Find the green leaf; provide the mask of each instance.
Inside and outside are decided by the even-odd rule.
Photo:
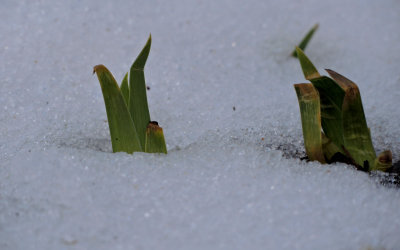
[[[128,77],[128,73],[126,73],[120,86],[120,88],[122,95],[124,98],[126,104],[128,105],[129,101],[129,92]]]
[[[101,86],[105,104],[112,144],[113,152],[124,152],[131,153],[142,150],[136,130],[133,122],[128,111],[127,107],[117,83],[112,75],[104,65],[98,65],[94,67],[94,73],[96,73]]]
[[[314,78],[310,80],[313,85],[318,91],[320,96],[321,106],[321,122],[323,130],[328,138],[340,148],[344,145],[343,132],[342,110],[342,106],[344,95],[344,91],[335,81],[330,78],[325,76],[322,76],[318,78]]]
[[[309,80],[320,77],[320,75],[315,67],[312,63],[304,53],[299,47],[296,47],[296,51],[302,68],[305,79]]]
[[[304,141],[306,151],[308,158],[312,161],[316,160],[322,163],[326,163],[324,156],[322,146],[321,126],[320,109],[320,101],[318,91],[314,88],[312,84],[305,83],[301,84],[295,84],[294,86],[297,95],[300,108]]]
[[[341,148],[344,144],[343,138],[342,115],[342,104],[344,96],[344,92],[340,86],[334,81],[330,78],[325,76],[320,76],[320,75],[310,60],[304,53],[300,48],[296,48],[298,56],[304,75],[307,80],[310,80],[314,87],[318,90],[320,98],[321,112],[321,121],[322,127],[327,137],[333,141],[337,147]]]
[[[167,150],[163,132],[162,128],[158,126],[158,123],[153,121],[149,123],[146,129],[146,135],[145,152],[150,153],[163,153],[167,154]]]
[[[146,87],[144,73],[144,67],[147,60],[148,55],[150,51],[151,43],[151,34],[149,39],[139,55],[132,65],[130,69],[129,80],[129,100],[128,109],[132,117],[132,119],[136,127],[137,132],[142,148],[145,148],[145,144],[146,130],[147,126],[150,121],[150,117],[148,105],[147,100]]]
[[[345,93],[342,106],[343,132],[344,146],[351,157],[359,166],[366,168],[366,170],[374,165],[376,156],[371,137],[364,113],[363,107],[359,90],[357,85],[350,80],[339,74],[331,70],[327,69],[327,71],[332,78],[341,86]]]
[[[304,51],[316,30],[318,29],[319,25],[318,23],[314,25],[305,36],[298,46],[300,49]],[[297,57],[297,52],[295,49],[292,53],[293,58],[294,57]]]

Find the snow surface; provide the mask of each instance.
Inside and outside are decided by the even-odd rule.
[[[400,157],[400,70],[400,2],[396,0],[376,1],[322,1],[318,0],[284,1],[227,0],[181,1],[102,1],[2,0],[0,10],[0,80],[2,89],[0,95],[0,249],[368,249],[400,249],[400,190],[380,185],[378,180],[343,164],[324,165],[298,160],[304,153],[298,105],[293,83],[305,82],[298,61],[289,56],[293,48],[312,25],[318,22],[320,26],[306,51],[319,70],[330,68],[354,80],[361,90],[367,119],[377,151],[391,149],[397,162]],[[157,120],[164,129],[169,151],[168,155],[112,153],[103,99],[97,78],[92,75],[92,66],[104,63],[120,81],[152,32],[153,44],[145,72],[149,88],[148,97],[152,119]]]

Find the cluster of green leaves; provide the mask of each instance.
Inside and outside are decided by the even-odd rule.
[[[151,35],[146,44],[132,65],[129,72],[125,75],[120,87],[108,69],[103,65],[98,65],[94,67],[94,73],[96,73],[100,83],[104,99],[111,137],[113,152],[123,152],[130,153],[137,152],[160,153],[167,153],[165,141],[162,128],[158,126],[158,122],[151,122],[147,100],[146,87],[144,73],[144,67],[150,51],[151,45]]]
[[[379,170],[385,171],[391,167],[392,163],[392,156],[390,151],[385,151],[377,157],[373,147],[370,132],[365,117],[359,89],[355,83],[341,75],[329,69],[326,70],[331,77],[321,76],[312,63],[300,48],[296,47],[296,53],[301,65],[305,78],[312,83],[303,83],[294,85],[297,95],[299,103],[301,115],[304,140],[306,152],[310,160],[316,160],[322,163],[329,163],[339,159],[344,159],[358,168],[367,171]]]

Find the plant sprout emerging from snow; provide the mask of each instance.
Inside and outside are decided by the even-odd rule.
[[[318,23],[314,25],[304,37],[298,46],[298,47],[304,51],[315,32],[318,29],[319,25]],[[292,53],[291,55],[294,57],[298,57],[297,56],[296,48]]]
[[[158,126],[157,122],[151,121],[148,107],[144,74],[144,67],[150,51],[151,43],[151,34],[149,39],[139,55],[131,66],[129,73],[126,74],[120,86],[117,83],[110,71],[103,65],[98,65],[94,67],[94,73],[96,73],[101,86],[106,109],[112,144],[113,152],[123,152],[130,153],[137,152],[160,153],[167,153],[165,141],[162,128]]]
[[[303,83],[294,85],[298,99],[300,108],[304,140],[305,147],[307,155],[310,160],[316,160],[322,163],[328,163],[342,159],[354,165],[359,169],[366,171],[372,171],[377,170],[386,171],[392,166],[392,155],[390,151],[385,151],[377,157],[373,147],[369,128],[367,126],[359,90],[356,84],[343,76],[329,69],[326,70],[332,78],[325,76],[321,76],[311,62],[300,48],[296,47],[296,50],[305,78],[312,83]]]

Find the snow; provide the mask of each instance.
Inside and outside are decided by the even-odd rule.
[[[304,151],[298,106],[293,84],[305,82],[298,62],[289,56],[294,46],[316,22],[321,25],[305,51],[322,74],[324,68],[330,68],[355,81],[360,88],[367,118],[377,152],[391,148],[396,162],[400,157],[399,101],[400,97],[400,31],[400,5],[398,1],[311,1],[226,1],[100,1],[20,1],[4,0],[0,9],[0,83],[0,249],[368,249],[397,249],[400,244],[400,189],[380,185],[379,180],[343,164],[324,165],[299,160]],[[105,64],[120,81],[151,33],[153,38],[152,49],[145,69],[151,117],[163,127],[169,151],[168,155],[112,153],[104,104],[99,84],[92,72],[93,65]]]

